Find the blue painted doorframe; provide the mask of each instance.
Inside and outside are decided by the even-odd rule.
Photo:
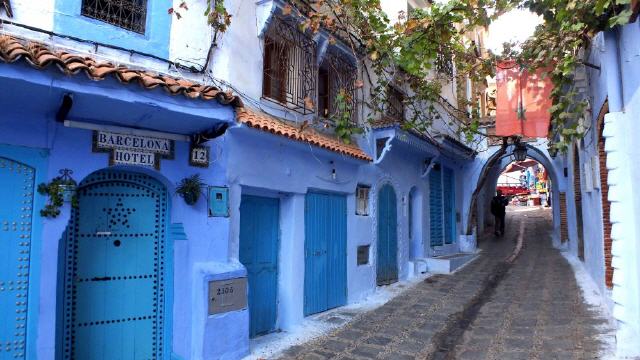
[[[455,194],[455,179],[453,170],[449,168],[437,164],[431,171],[429,175],[430,197],[429,201],[430,207],[430,243],[432,247],[441,246],[454,243],[456,234],[456,217]]]
[[[254,337],[275,330],[277,314],[277,289],[279,238],[279,199],[271,198],[243,195],[240,208],[240,262],[247,268],[249,288],[248,295],[250,322],[250,336]]]
[[[19,162],[0,156],[0,197],[3,203],[0,207],[0,359],[24,359],[26,348],[26,333],[28,309],[29,273],[31,242],[31,227],[33,212],[33,202],[35,170],[31,167]]]
[[[72,211],[67,240],[64,303],[64,359],[168,359],[170,354],[165,343],[171,343],[164,325],[170,324],[165,285],[171,282],[166,278],[170,271],[170,248],[166,243],[167,223],[167,192],[165,186],[148,175],[116,170],[103,170],[92,174],[81,183],[78,190],[78,207]]]
[[[393,283],[398,280],[397,247],[397,198],[394,190],[391,185],[386,184],[378,191],[378,221],[377,232],[378,236],[377,251],[377,285],[385,285]]]
[[[347,271],[346,260],[347,216],[346,197],[341,195],[311,192],[306,195],[305,210],[305,269],[304,292],[304,316],[320,312],[346,304],[347,296]]]
[[[48,151],[40,149],[0,144],[0,197],[3,202],[0,208],[0,283],[4,291],[0,292],[0,341],[6,341],[11,343],[2,345],[0,359],[37,359],[36,346],[40,301],[40,269],[42,222],[38,213],[46,200],[35,191],[35,185],[45,181]]]
[[[431,247],[442,246],[444,241],[444,230],[442,204],[443,199],[442,188],[442,173],[440,165],[436,164],[429,174],[429,188],[430,194],[429,201],[430,215],[429,213],[430,221],[430,243]]]
[[[444,224],[445,244],[451,244],[454,242],[456,231],[455,197],[455,187],[454,174],[452,170],[446,167],[445,166],[443,173],[443,195],[444,217]]]

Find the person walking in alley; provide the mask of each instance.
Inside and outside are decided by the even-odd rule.
[[[505,217],[506,211],[505,209],[508,203],[508,198],[504,197],[501,190],[497,190],[496,194],[491,202],[491,212],[494,216],[495,220],[495,228],[494,226],[496,236],[503,236],[505,231]]]

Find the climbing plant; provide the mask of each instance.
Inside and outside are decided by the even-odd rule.
[[[487,75],[494,75],[495,61],[501,58],[513,58],[532,68],[553,67],[550,75],[554,85],[552,115],[553,131],[552,138],[558,140],[553,146],[562,151],[570,141],[582,135],[575,119],[583,114],[584,104],[573,101],[574,93],[567,90],[577,66],[581,65],[580,52],[597,32],[628,22],[632,13],[629,7],[630,0],[453,0],[446,2],[433,2],[426,8],[400,14],[398,21],[391,21],[381,7],[380,0],[289,0],[282,10],[283,15],[299,18],[300,30],[314,32],[324,31],[330,34],[329,42],[334,43],[338,40],[346,44],[356,59],[359,75],[356,88],[366,92],[363,97],[369,120],[375,119],[384,112],[388,102],[390,85],[400,85],[406,93],[402,100],[407,113],[405,127],[412,128],[428,136],[434,120],[440,120],[445,113],[444,123],[470,139],[477,135],[480,115],[471,102],[458,96],[458,104],[448,104],[443,95],[443,84],[483,83]],[[538,27],[533,37],[518,49],[506,45],[502,54],[483,54],[467,35],[480,27],[485,27],[504,12],[514,8],[527,8],[543,17],[544,24]],[[208,15],[210,23],[221,24],[224,31],[231,23],[231,18],[224,7],[223,1],[211,0]],[[354,132],[345,123],[338,135],[347,142]]]
[[[527,0],[519,4],[542,16],[544,24],[538,27],[533,37],[523,44],[521,52],[516,55],[522,63],[526,63],[535,68],[551,68],[549,75],[554,85],[552,93],[553,105],[550,110],[552,122],[552,132],[549,137],[554,140],[551,151],[558,150],[564,153],[573,141],[584,136],[584,130],[579,127],[579,120],[583,115],[587,105],[584,101],[576,102],[576,92],[571,86],[578,66],[591,65],[586,63],[581,51],[587,48],[595,34],[629,22],[632,12],[629,0]]]

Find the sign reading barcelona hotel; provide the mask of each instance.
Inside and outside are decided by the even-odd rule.
[[[94,131],[93,136],[93,152],[110,152],[110,165],[140,165],[160,169],[160,158],[170,159],[174,159],[174,141],[170,139],[166,139],[153,137],[118,133],[106,131]]]

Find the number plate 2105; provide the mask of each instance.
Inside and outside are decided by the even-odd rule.
[[[247,307],[247,278],[234,278],[236,279],[218,280],[209,282],[208,297],[208,311],[209,315],[244,309]]]

